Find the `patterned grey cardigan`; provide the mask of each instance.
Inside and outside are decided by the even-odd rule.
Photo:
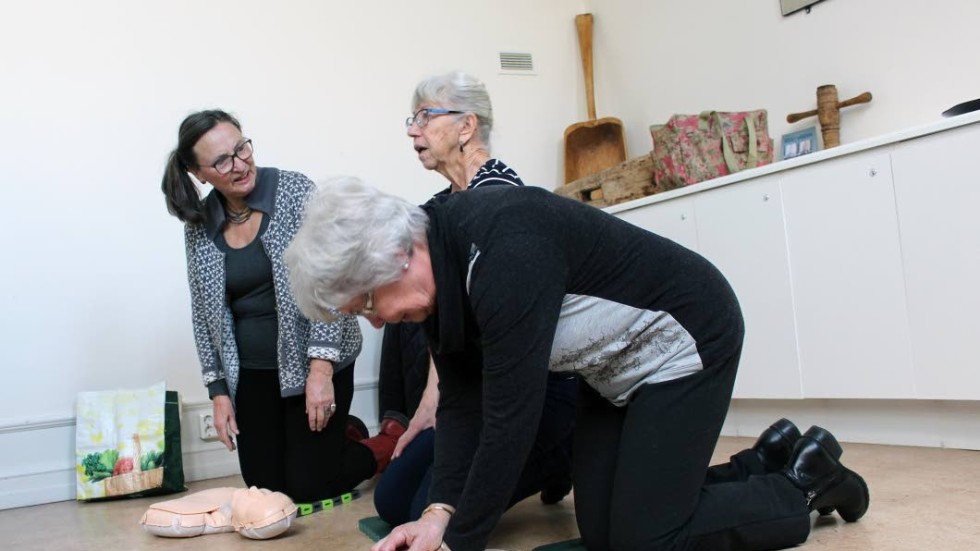
[[[255,189],[246,200],[254,208],[258,206],[270,219],[267,231],[259,238],[272,264],[278,319],[278,349],[281,395],[285,397],[304,393],[309,358],[325,359],[333,363],[335,373],[351,365],[361,349],[362,335],[355,317],[347,315],[329,323],[310,321],[302,315],[292,297],[283,254],[300,226],[307,201],[315,190],[315,184],[303,174],[271,168],[258,168]],[[239,376],[239,362],[232,315],[226,296],[225,263],[224,255],[214,243],[214,237],[223,225],[225,213],[217,192],[213,191],[205,200],[206,224],[185,224],[185,238],[188,277],[191,295],[193,328],[205,386],[224,378],[233,404]]]

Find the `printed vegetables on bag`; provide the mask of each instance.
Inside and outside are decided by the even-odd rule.
[[[155,450],[151,450],[143,455],[140,460],[140,467],[142,471],[147,471],[161,466],[162,463],[163,453]]]
[[[92,483],[112,476],[114,469],[119,458],[118,450],[110,449],[99,453],[92,453],[85,457],[82,463],[86,475]]]

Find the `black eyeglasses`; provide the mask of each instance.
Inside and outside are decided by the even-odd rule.
[[[251,158],[253,152],[252,139],[246,139],[234,148],[234,152],[230,155],[223,155],[219,157],[209,166],[222,175],[231,172],[234,166],[234,159],[237,158],[244,162]]]
[[[462,114],[464,111],[446,109],[440,108],[423,108],[414,113],[413,115],[406,118],[405,123],[406,128],[411,127],[413,123],[419,128],[423,128],[428,124],[431,117],[433,116],[449,114]]]

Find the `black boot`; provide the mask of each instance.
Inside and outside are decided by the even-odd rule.
[[[756,442],[752,447],[765,467],[767,472],[778,472],[785,468],[793,452],[794,447],[800,436],[800,430],[789,420],[782,418],[773,424],[761,434]]]
[[[843,466],[839,461],[842,450],[840,445],[831,433],[820,427],[813,426],[798,440],[789,463],[783,473],[791,482],[805,494],[809,510],[830,511],[836,509],[843,519],[848,522],[855,522],[865,514],[868,508],[870,499],[867,484],[859,475]]]
[[[569,494],[572,488],[572,481],[570,475],[567,474],[555,477],[548,481],[540,493],[540,499],[543,504],[548,505],[556,504]]]

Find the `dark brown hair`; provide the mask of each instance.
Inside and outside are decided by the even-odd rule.
[[[178,145],[169,156],[162,181],[161,189],[165,196],[168,212],[183,222],[191,224],[199,224],[205,222],[203,203],[194,184],[188,173],[192,169],[199,167],[193,148],[201,137],[220,123],[225,122],[232,124],[241,131],[241,125],[235,117],[221,110],[205,110],[188,115],[180,125],[178,133]]]

